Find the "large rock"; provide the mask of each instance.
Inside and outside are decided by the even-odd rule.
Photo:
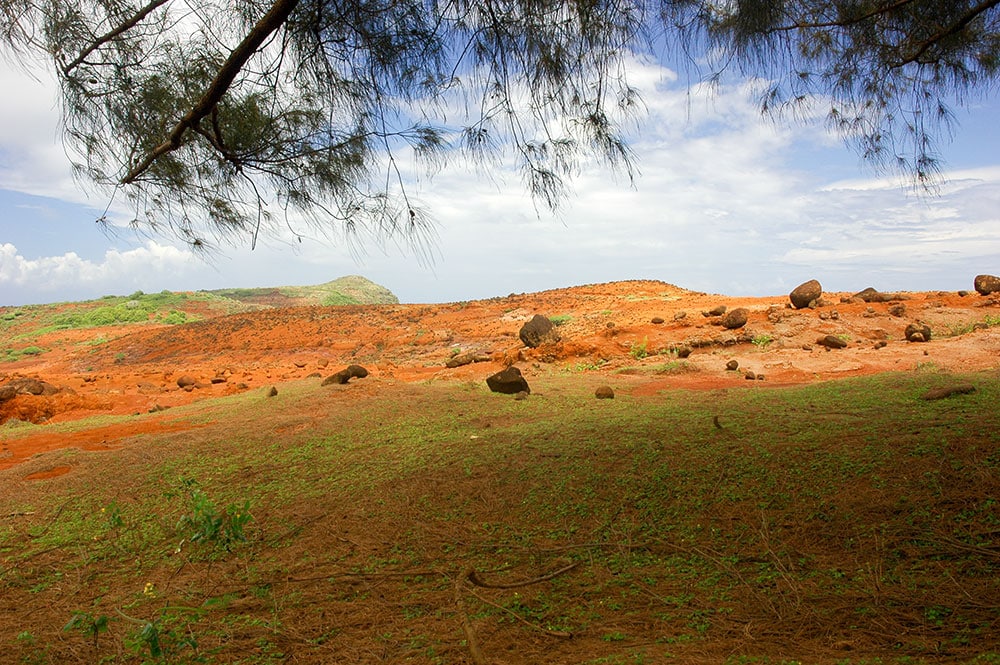
[[[820,282],[816,280],[811,280],[797,286],[789,295],[792,306],[796,309],[800,309],[807,308],[812,301],[819,299],[822,295],[822,288]]]
[[[984,274],[975,277],[974,283],[974,287],[977,292],[982,295],[989,295],[993,293],[1000,292],[1000,278],[992,275]]]
[[[369,374],[367,369],[359,365],[353,364],[329,376],[322,381],[321,385],[324,386],[335,384],[343,385],[348,383],[351,378],[366,378]]]
[[[930,327],[922,323],[911,323],[905,328],[904,335],[907,341],[914,342],[928,342],[931,338],[931,331]]]
[[[736,308],[726,313],[721,322],[722,326],[727,329],[737,329],[746,325],[748,317],[748,310],[744,308]]]
[[[880,292],[872,287],[867,288],[855,294],[853,298],[861,300],[868,303],[877,303],[892,302],[907,299],[909,298],[903,294],[897,293],[888,293]]]
[[[831,349],[839,349],[846,348],[848,345],[847,341],[831,334],[832,335],[827,335],[818,339],[816,343],[821,346]]]
[[[511,366],[486,378],[487,385],[492,392],[507,394],[516,394],[520,392],[530,393],[530,389],[527,382],[517,367]]]
[[[520,328],[519,336],[524,345],[530,348],[535,348],[544,343],[559,341],[559,335],[555,330],[555,326],[550,319],[540,314],[536,314]]]
[[[613,389],[609,386],[601,386],[596,389],[595,394],[596,399],[614,399],[615,395]]]

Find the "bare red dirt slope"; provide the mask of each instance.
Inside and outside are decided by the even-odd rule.
[[[56,331],[39,337],[36,343],[48,351],[0,365],[0,386],[31,377],[45,383],[49,394],[18,394],[0,402],[0,421],[60,422],[92,415],[141,413],[247,390],[261,390],[310,376],[324,377],[350,364],[361,364],[374,376],[406,382],[434,379],[480,381],[507,365],[516,364],[527,378],[544,371],[625,372],[645,377],[636,390],[657,390],[668,385],[696,388],[784,385],[927,366],[960,373],[1000,366],[1000,298],[950,292],[903,293],[885,302],[865,302],[847,293],[827,293],[816,308],[792,309],[787,296],[740,298],[693,292],[657,281],[623,281],[459,303],[288,307],[225,315],[203,309],[204,320],[180,325],[148,324],[116,328]],[[19,450],[0,450],[0,468],[12,466],[35,452],[65,445],[88,445],[78,440],[64,442],[43,432],[20,440]],[[518,337],[519,328],[536,313],[554,319],[561,341],[527,349]],[[705,315],[720,306],[747,309],[747,324],[731,331],[722,326],[722,317]],[[903,335],[908,324],[924,323],[933,331],[929,342],[908,342]],[[94,447],[130,433],[118,427],[95,435]],[[445,367],[448,360],[466,352],[480,361],[453,368]],[[847,344],[832,350],[817,341],[829,335]],[[192,384],[181,388],[180,378],[188,377]],[[738,370],[727,369],[728,361],[737,361]],[[111,340],[94,345],[94,337]],[[746,380],[748,369],[757,379]]]

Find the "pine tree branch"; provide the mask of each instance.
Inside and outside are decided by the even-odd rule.
[[[939,31],[919,44],[917,49],[911,54],[903,58],[898,62],[892,66],[898,68],[913,63],[917,63],[924,54],[935,44],[947,37],[955,34],[962,30],[978,16],[1000,4],[1000,0],[987,0],[972,8],[951,25],[944,27]]]
[[[175,126],[166,140],[153,149],[143,160],[129,171],[121,180],[122,184],[132,183],[148,170],[158,158],[180,147],[185,133],[212,112],[232,84],[236,77],[256,51],[260,48],[269,37],[283,25],[300,0],[276,0],[266,15],[258,21],[243,40],[231,53],[202,97],[194,106]]]
[[[92,53],[100,47],[128,31],[144,19],[151,13],[171,0],[153,0],[149,4],[139,10],[136,14],[113,30],[97,38],[72,61],[62,67],[63,76],[68,76],[72,70],[82,63]]]

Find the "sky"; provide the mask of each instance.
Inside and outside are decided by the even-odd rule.
[[[69,301],[144,292],[318,284],[356,273],[388,288],[404,303],[454,302],[618,280],[655,279],[696,291],[741,296],[784,295],[801,282],[818,278],[826,291],[971,289],[975,274],[1000,274],[1000,101],[990,98],[956,111],[958,126],[953,141],[942,146],[946,178],[935,195],[922,194],[897,178],[879,176],[819,123],[777,124],[762,117],[739,80],[712,93],[656,63],[635,61],[629,73],[648,108],[632,139],[640,174],[633,184],[598,167],[586,168],[574,183],[574,193],[557,216],[537,210],[517,177],[483,176],[459,161],[416,183],[417,197],[436,219],[432,258],[423,262],[405,247],[356,247],[339,235],[271,238],[251,249],[249,239],[201,258],[168,237],[145,237],[126,231],[110,235],[96,222],[109,205],[106,194],[73,179],[70,159],[61,145],[56,88],[44,70],[29,75],[0,61],[0,87],[6,94],[0,109],[0,306]]]

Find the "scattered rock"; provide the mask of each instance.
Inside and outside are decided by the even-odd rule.
[[[970,292],[966,290],[959,290],[957,293],[958,296],[963,298],[969,296]]]
[[[845,348],[849,345],[846,341],[834,335],[826,335],[826,336],[819,338],[816,343],[829,349],[840,349]]]
[[[226,383],[227,381],[226,377],[222,376],[215,376],[209,381],[213,384],[217,384]]]
[[[876,342],[874,346],[875,349],[880,349],[886,347],[888,344],[888,342],[884,340],[879,340],[881,341]]]
[[[904,336],[907,341],[914,342],[928,342],[931,338],[931,331],[930,327],[922,323],[910,323],[906,328],[904,332]]]
[[[517,367],[511,366],[492,375],[486,379],[486,383],[491,391],[504,394],[516,394],[520,392],[530,393],[530,389],[526,380]]]
[[[747,380],[756,380],[757,376],[755,372],[751,370],[746,370],[744,377]]]
[[[801,284],[791,291],[789,295],[790,302],[795,309],[801,309],[809,307],[810,303],[818,299],[822,296],[822,288],[820,282],[816,280],[811,280]]]
[[[981,295],[989,295],[993,293],[1000,292],[1000,277],[986,274],[975,276],[974,283],[974,289]]]
[[[674,314],[673,319],[675,321],[679,321],[685,319],[687,315],[686,311],[679,311]]]
[[[188,375],[183,375],[176,380],[177,386],[183,389],[187,389],[192,388],[196,385],[197,381],[192,377]]]
[[[274,397],[278,395],[278,391],[276,387],[272,386],[273,387],[270,387],[266,393],[267,398],[268,397]]]
[[[488,356],[471,352],[467,352],[457,354],[448,359],[444,365],[448,368],[455,368],[478,362],[484,362],[489,360]]]
[[[529,392],[524,390],[517,392],[514,396],[514,401],[522,401],[527,399],[529,395]]]
[[[595,397],[598,399],[613,399],[615,396],[614,392],[612,388],[608,386],[600,386],[595,392]]]
[[[692,352],[691,347],[683,346],[676,349],[676,353],[679,359],[685,359],[690,356]]]
[[[930,390],[921,397],[925,400],[935,400],[963,394],[970,394],[976,391],[975,385],[967,384],[960,384],[952,386],[933,389]]]
[[[727,306],[723,305],[719,305],[710,310],[704,311],[702,313],[703,316],[707,318],[710,317],[721,316],[725,314],[727,310]]]
[[[865,302],[872,303],[882,303],[908,299],[908,297],[898,293],[886,293],[880,292],[872,287],[868,287],[853,296],[854,299],[859,299]]]
[[[555,326],[550,319],[540,314],[536,314],[527,322],[522,326],[519,332],[519,336],[524,345],[530,348],[536,348],[542,344],[559,341],[559,335],[555,330]]]
[[[734,371],[738,370],[739,366],[739,362],[736,360],[729,360],[726,365],[726,370],[730,371]]]
[[[906,306],[901,303],[890,306],[887,311],[890,315],[900,318],[906,316]]]
[[[316,371],[309,374],[305,377],[310,379],[313,378],[321,378],[322,374],[320,372]]]
[[[17,390],[14,386],[8,385],[0,386],[0,403],[13,399],[17,394]]]
[[[353,364],[329,376],[322,381],[321,385],[324,386],[335,384],[343,385],[348,383],[351,378],[366,378],[369,374],[367,369],[359,365]]]
[[[737,308],[726,313],[722,320],[722,326],[727,329],[737,329],[746,325],[749,311],[744,308]]]
[[[664,319],[660,317],[652,317],[651,322],[652,324],[657,325],[664,323]]]

